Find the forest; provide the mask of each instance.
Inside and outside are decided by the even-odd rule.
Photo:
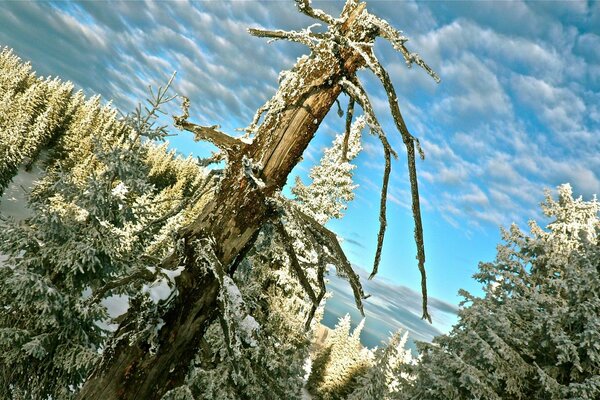
[[[2,48],[0,59],[0,398],[17,400],[218,399],[355,399],[599,399],[600,391],[600,201],[576,196],[569,182],[547,191],[540,210],[550,222],[542,227],[532,219],[526,232],[516,224],[504,228],[494,261],[482,260],[474,277],[484,290],[482,296],[463,291],[457,321],[449,332],[409,348],[407,330],[392,331],[385,342],[372,349],[361,343],[362,322],[342,316],[333,330],[321,324],[329,295],[327,278],[333,274],[346,280],[360,314],[377,293],[365,293],[361,279],[327,222],[343,217],[356,192],[356,162],[368,134],[381,145],[377,243],[370,279],[377,279],[388,226],[395,224],[388,211],[392,161],[405,165],[412,227],[401,227],[416,249],[414,266],[420,276],[420,318],[431,323],[426,268],[426,253],[417,163],[426,157],[420,142],[407,125],[388,66],[375,55],[374,41],[386,41],[409,68],[406,74],[422,74],[439,83],[440,76],[411,48],[404,34],[356,0],[347,0],[339,16],[333,16],[304,0],[295,0],[297,10],[326,28],[293,30],[250,28],[248,34],[271,41],[289,41],[303,45],[307,51],[290,70],[280,72],[277,92],[258,109],[247,127],[233,136],[222,131],[219,125],[199,125],[194,120],[192,100],[173,89],[176,73],[161,86],[151,87],[136,109],[124,114],[100,96],[89,96],[69,81],[37,75],[16,48]],[[309,171],[307,179],[288,180],[330,111],[339,115],[342,128]],[[208,142],[217,149],[209,158],[186,157],[168,145],[170,135],[191,135],[199,142]],[[376,117],[382,106],[371,97],[358,71],[370,72],[386,94],[384,104],[394,124],[384,124]],[[6,206],[9,196],[22,195],[18,212]],[[391,134],[400,137],[403,149],[392,147]]]

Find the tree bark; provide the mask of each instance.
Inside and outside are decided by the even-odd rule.
[[[268,198],[283,187],[291,170],[297,164],[320,124],[342,89],[338,82],[341,77],[353,75],[363,59],[353,51],[340,47],[340,52],[331,52],[325,48],[315,57],[302,58],[292,70],[304,80],[283,80],[278,92],[285,100],[286,108],[268,111],[251,145],[243,147],[239,154],[230,154],[226,171],[217,193],[194,222],[180,233],[181,251],[164,260],[162,268],[172,268],[183,264],[186,268],[175,281],[177,293],[172,305],[163,317],[164,324],[159,333],[159,347],[155,353],[150,352],[147,344],[139,341],[130,344],[128,334],[134,330],[135,312],[131,311],[116,333],[112,346],[106,349],[102,362],[97,366],[79,393],[79,399],[94,400],[128,399],[159,399],[169,390],[182,384],[206,330],[218,313],[219,284],[208,259],[198,249],[199,243],[208,239],[213,243],[214,254],[225,272],[233,274],[236,260],[242,257],[269,216]],[[352,17],[352,23],[342,27],[343,34],[352,39],[358,39],[362,42],[373,41],[374,37],[368,38]],[[248,160],[257,167],[250,175]]]

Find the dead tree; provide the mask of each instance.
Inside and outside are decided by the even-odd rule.
[[[161,268],[172,270],[184,265],[184,271],[175,279],[176,293],[161,317],[164,323],[158,334],[158,348],[151,351],[148,344],[134,339],[136,307],[132,306],[104,354],[102,362],[97,366],[80,391],[79,398],[87,400],[132,399],[160,399],[165,392],[182,384],[209,324],[219,316],[223,281],[234,273],[238,264],[252,244],[262,226],[284,215],[301,220],[314,241],[323,247],[323,252],[349,279],[354,291],[358,307],[362,310],[363,293],[358,277],[343,254],[334,234],[280,198],[279,193],[293,167],[297,164],[324,117],[343,91],[364,110],[370,130],[381,140],[386,158],[377,252],[373,273],[376,273],[386,224],[385,211],[386,192],[392,157],[397,157],[376,118],[368,98],[356,75],[358,69],[367,67],[380,79],[387,93],[392,114],[407,150],[418,253],[418,264],[422,274],[423,302],[423,318],[428,319],[421,220],[415,166],[415,147],[419,144],[408,131],[399,110],[395,92],[388,75],[373,53],[373,43],[378,36],[386,39],[403,55],[408,65],[418,64],[437,80],[437,76],[416,54],[408,52],[405,46],[406,38],[386,22],[367,12],[366,5],[355,0],[347,0],[340,17],[336,18],[310,6],[310,0],[295,0],[301,12],[327,25],[327,31],[318,33],[310,30],[292,31],[249,29],[251,35],[299,42],[309,47],[311,55],[302,57],[291,70],[283,74],[278,92],[257,113],[247,130],[249,135],[243,140],[227,135],[215,127],[198,126],[188,121],[189,100],[184,100],[182,116],[174,117],[176,127],[195,133],[196,140],[206,140],[216,145],[227,160],[227,166],[214,195],[194,222],[179,233],[177,250],[162,262]],[[319,284],[321,293],[307,293],[315,303],[322,299],[325,284]]]

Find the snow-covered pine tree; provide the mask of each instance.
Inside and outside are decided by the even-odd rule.
[[[558,200],[554,200],[549,192],[542,206],[545,215],[552,219],[545,231],[532,221],[529,236],[513,225],[509,231],[503,231],[504,244],[499,246],[496,260],[491,263],[480,263],[480,272],[474,276],[484,285],[484,298],[477,298],[464,291],[466,306],[460,310],[458,323],[449,334],[435,338],[432,344],[419,343],[422,360],[409,371],[416,379],[403,381],[404,398],[449,399],[600,399],[600,274],[600,203],[595,199],[588,201],[573,197],[569,184],[558,187]]]
[[[310,375],[308,379],[307,386],[311,394],[318,400],[339,400],[346,399],[357,387],[360,375],[364,375],[373,362],[373,354],[369,349],[362,346],[360,342],[360,334],[364,325],[364,318],[351,334],[350,316],[346,315],[340,319],[334,329],[330,331],[318,353],[314,357]]]
[[[60,134],[68,123],[70,116],[69,111],[73,109],[72,96],[73,85],[69,82],[63,83],[56,79],[36,78],[32,72],[29,64],[24,64],[9,48],[4,48],[0,53],[0,196],[22,164],[28,168],[37,159],[42,149]]]
[[[404,370],[406,365],[412,365],[417,361],[413,358],[410,350],[405,348],[408,337],[408,331],[403,334],[399,331],[390,337],[389,341],[385,346],[375,349],[374,356],[371,366],[362,374],[357,379],[356,387],[352,393],[348,396],[347,400],[362,400],[366,399],[389,400],[401,398],[402,394],[399,378],[406,380],[411,378]]]
[[[152,319],[159,302],[147,287],[162,285],[166,289],[175,272],[146,268],[166,256],[174,247],[172,234],[185,219],[185,209],[192,197],[197,196],[206,179],[192,159],[183,160],[161,147],[139,140],[140,136],[156,134],[149,122],[153,116],[147,115],[147,122],[138,132],[131,124],[118,120],[116,111],[108,105],[102,106],[98,97],[85,101],[80,93],[66,99],[71,117],[63,125],[64,132],[48,150],[47,173],[31,194],[30,205],[32,216],[18,223],[0,215],[0,253],[9,257],[0,268],[0,377],[0,397],[14,399],[65,399],[73,396],[99,358],[115,326],[102,301],[111,295],[126,294],[132,297],[131,301],[145,304],[146,313],[140,316],[138,334],[151,343],[157,321]],[[65,97],[65,86],[52,79],[42,108],[52,110],[53,99]],[[52,129],[51,124],[39,125],[40,133]],[[7,131],[15,130],[9,120],[5,120]],[[23,118],[11,121],[20,128]]]

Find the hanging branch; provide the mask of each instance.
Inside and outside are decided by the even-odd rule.
[[[409,132],[402,115],[397,100],[397,96],[395,90],[388,73],[381,65],[373,53],[363,51],[357,46],[356,48],[364,58],[368,66],[381,81],[387,95],[389,107],[396,127],[400,134],[407,150],[407,158],[410,184],[411,186],[412,210],[415,226],[414,235],[417,248],[417,253],[418,267],[421,275],[422,303],[423,313],[422,318],[431,322],[431,318],[428,312],[427,305],[427,292],[423,233],[419,194],[418,189],[418,181],[416,171],[415,148],[416,142],[421,158],[425,157],[415,137]]]
[[[202,126],[191,123],[187,120],[189,117],[189,110],[190,102],[188,98],[182,95],[183,100],[182,107],[183,114],[180,116],[173,116],[174,126],[181,130],[185,130],[195,134],[194,141],[208,141],[227,153],[236,152],[247,146],[245,143],[218,130],[218,126]]]
[[[382,188],[380,202],[380,211],[379,216],[380,226],[377,239],[377,247],[372,272],[368,278],[372,280],[378,271],[387,224],[386,212],[387,206],[387,191],[391,169],[391,156],[397,159],[397,154],[391,147],[375,115],[371,104],[369,98],[357,79],[350,81],[344,78],[340,82],[348,94],[357,101],[366,114],[368,122],[372,130],[376,132],[383,146],[385,159],[385,164]]]
[[[288,202],[284,202],[289,212],[293,213],[297,217],[304,222],[304,226],[312,232],[313,236],[317,243],[323,247],[328,249],[331,253],[326,255],[329,262],[337,267],[338,274],[346,278],[349,282],[353,291],[356,305],[360,312],[364,317],[364,310],[362,300],[368,298],[364,293],[359,277],[354,271],[349,261],[343,251],[335,234],[320,224],[315,220],[300,210],[294,205]]]
[[[353,97],[350,97],[346,113],[345,129],[345,133],[343,142],[342,155],[342,162],[348,162],[347,155],[348,147],[352,121],[354,110],[354,105],[355,101]]]
[[[382,251],[383,243],[387,225],[386,215],[387,201],[387,193],[390,173],[391,171],[391,158],[389,149],[384,146],[385,165],[380,201],[380,216],[379,214],[380,227],[377,239],[377,247],[374,262],[372,273],[370,274],[369,279],[373,279],[377,273]]]
[[[304,271],[300,265],[293,246],[292,240],[288,234],[281,220],[279,218],[274,224],[277,231],[281,236],[285,251],[290,259],[290,266],[297,277],[301,285],[311,300],[314,306],[318,306],[317,297]]]
[[[343,87],[345,92],[359,104],[363,110],[372,133],[375,133],[381,142],[383,146],[389,149],[391,155],[397,160],[398,156],[396,152],[390,145],[381,126],[374,113],[373,108],[365,90],[357,79],[353,76],[349,81],[345,76],[338,82]]]

